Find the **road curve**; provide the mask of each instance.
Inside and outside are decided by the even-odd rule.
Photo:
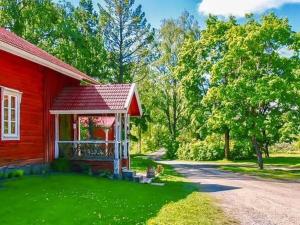
[[[190,181],[201,184],[201,190],[215,196],[223,209],[228,215],[233,217],[241,223],[241,225],[300,225],[300,183],[294,182],[279,181],[268,179],[256,178],[256,177],[237,174],[218,170],[216,166],[212,164],[174,161],[160,161],[160,163],[172,165],[176,171],[187,177]]]

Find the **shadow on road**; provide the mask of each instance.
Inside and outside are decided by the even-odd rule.
[[[230,191],[231,190],[240,189],[240,187],[230,186],[215,184],[201,184],[201,192],[213,193],[214,192]]]

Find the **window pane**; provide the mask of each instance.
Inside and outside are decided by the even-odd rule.
[[[8,121],[8,108],[4,108],[4,120],[7,121]]]
[[[8,107],[8,96],[6,95],[4,95],[4,107]]]
[[[16,124],[17,123],[13,122],[11,124],[11,134],[16,134]]]
[[[15,109],[11,109],[11,121],[14,121],[15,123],[16,119],[16,110]]]
[[[11,96],[11,108],[15,109],[16,107],[16,97],[15,96]]]
[[[6,120],[4,123],[4,134],[8,134],[8,122]]]

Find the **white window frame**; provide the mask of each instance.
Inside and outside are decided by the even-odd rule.
[[[0,86],[1,90],[1,136],[1,140],[20,140],[20,111],[22,95],[22,91],[21,93],[20,91]],[[15,126],[16,132],[15,134],[11,134],[11,114],[9,109],[9,113],[8,118],[9,133],[7,134],[4,133],[4,97],[5,95],[9,96],[9,107],[11,107],[11,97],[15,97],[16,99],[15,111],[16,117]]]

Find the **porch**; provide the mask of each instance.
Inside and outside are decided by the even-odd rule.
[[[135,84],[131,85],[106,85],[84,86],[63,90],[61,94],[56,98],[51,112],[55,117],[55,158],[63,157],[76,162],[84,162],[90,164],[94,169],[105,170],[110,170],[117,176],[119,176],[123,167],[130,169],[130,118],[134,116],[140,116],[142,112]]]

